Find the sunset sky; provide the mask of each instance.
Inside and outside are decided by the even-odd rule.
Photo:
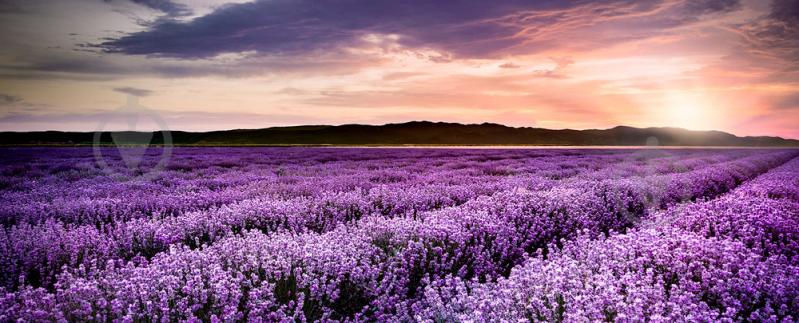
[[[66,130],[93,131],[132,95],[162,118],[170,129],[191,131],[307,124],[385,123],[424,120],[470,123],[494,122],[514,126],[585,129],[617,126],[673,126],[701,130],[721,130],[740,135],[777,135],[799,139],[799,0],[640,0],[570,1],[293,0],[222,1],[218,0],[74,0],[70,1],[0,0],[0,130]]]

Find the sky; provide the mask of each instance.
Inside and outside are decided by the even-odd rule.
[[[0,0],[0,131],[57,130],[149,130],[162,129],[198,131],[308,124],[379,124],[422,120],[473,123],[493,122],[518,127],[601,129],[622,125],[639,127],[671,126],[697,130],[719,130],[741,135],[774,135],[799,139],[799,0],[606,0],[602,1],[368,0],[265,0],[243,1],[205,0]],[[126,107],[146,111],[142,122],[129,120]]]

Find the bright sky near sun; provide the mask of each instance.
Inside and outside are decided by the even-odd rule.
[[[486,1],[262,0],[233,2],[212,0],[76,0],[70,1],[0,0],[0,130],[94,130],[100,119],[126,102],[127,95],[137,96],[141,104],[157,111],[172,129],[193,131],[305,124],[384,123],[424,120],[472,123],[492,122],[515,126],[587,129],[617,126],[673,126],[701,130],[722,130],[741,135],[777,135],[799,139],[799,0],[724,0]]]

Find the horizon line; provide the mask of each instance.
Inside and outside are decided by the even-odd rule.
[[[700,130],[674,126],[646,126],[638,127],[619,124],[608,128],[548,128],[532,126],[513,126],[495,122],[467,123],[448,121],[411,120],[402,122],[391,122],[379,124],[369,123],[351,123],[329,124],[311,124],[279,125],[269,126],[258,128],[233,128],[198,131],[191,131],[175,129],[145,130],[103,130],[99,132],[166,132],[201,133],[221,132],[230,131],[242,131],[261,130],[279,128],[312,127],[330,127],[353,126],[371,126],[375,127],[416,123],[445,124],[452,124],[466,126],[471,126],[492,125],[515,129],[539,129],[557,131],[602,131],[611,130],[616,128],[651,129],[671,129],[694,132],[714,132],[728,134],[740,138],[760,138],[764,137],[775,138],[786,140],[799,140],[799,138],[784,137],[776,135],[756,135],[742,136],[731,132],[720,130]],[[12,131],[0,130],[0,133],[17,133],[21,134],[43,132],[82,133],[95,133],[99,130],[85,131],[61,130],[42,130]]]

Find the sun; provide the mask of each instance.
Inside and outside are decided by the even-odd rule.
[[[665,125],[695,130],[703,130],[710,129],[717,121],[713,119],[712,110],[712,105],[706,97],[699,93],[684,92],[682,93],[672,93],[666,96],[662,111],[662,119]]]

